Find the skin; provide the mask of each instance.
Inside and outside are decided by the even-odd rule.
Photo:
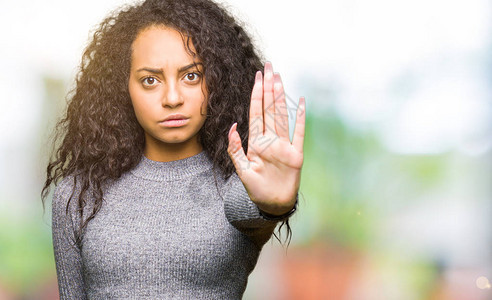
[[[203,76],[194,77],[202,72],[202,65],[181,71],[177,70],[193,63],[193,59],[184,47],[181,34],[176,30],[162,26],[153,26],[141,31],[132,45],[132,61],[129,82],[129,90],[136,116],[145,133],[145,144],[144,155],[151,160],[160,161],[171,161],[186,158],[200,153],[203,149],[196,135],[205,122],[207,93]],[[257,72],[251,96],[249,128],[248,153],[244,152],[235,122],[229,130],[229,143],[227,151],[234,164],[236,171],[251,199],[262,211],[274,215],[282,215],[293,208],[300,184],[300,177],[303,160],[303,146],[305,127],[305,99],[301,97],[298,105],[294,134],[292,142],[289,137],[287,109],[283,85],[279,74],[273,72],[273,68],[271,62],[265,62],[264,76],[261,71]],[[166,128],[158,123],[172,113],[180,113],[190,118],[186,125],[176,128]]]
[[[248,154],[244,153],[239,135],[236,129],[238,124],[233,124],[229,132],[229,139],[228,152],[236,168],[237,172],[251,199],[262,211],[275,215],[281,215],[291,210],[295,204],[295,200],[300,184],[300,178],[303,161],[303,147],[305,128],[305,99],[301,97],[297,108],[295,128],[292,143],[289,136],[287,106],[282,82],[279,74],[273,72],[273,68],[271,62],[265,62],[264,77],[261,72],[257,72],[251,98],[249,127],[250,131],[248,142]]]
[[[198,140],[197,133],[205,122],[207,94],[205,84],[205,80],[202,75],[203,68],[199,60],[195,61],[199,67],[193,66],[193,57],[186,51],[181,34],[176,30],[162,26],[152,26],[140,31],[132,45],[132,58],[129,82],[129,92],[137,119],[145,132],[145,142],[144,155],[148,158],[155,161],[173,161],[189,157],[200,153],[203,149]],[[170,128],[162,125],[161,121],[172,114],[182,114],[189,118],[185,126]],[[191,67],[185,69],[186,65]]]

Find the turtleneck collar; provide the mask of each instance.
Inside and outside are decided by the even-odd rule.
[[[142,155],[141,159],[137,166],[130,171],[132,173],[136,176],[146,179],[158,181],[167,181],[178,180],[187,177],[192,176],[207,170],[212,169],[212,162],[204,150],[201,151],[201,152],[193,156],[175,161],[163,162],[156,161],[149,159],[144,155]]]

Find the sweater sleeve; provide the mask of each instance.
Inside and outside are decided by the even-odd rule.
[[[255,203],[250,198],[242,182],[235,171],[225,184],[224,201],[224,206],[225,214],[229,222],[237,229],[249,237],[261,248],[270,238],[277,224],[277,220],[268,219],[261,214],[259,209]]]
[[[78,221],[75,209],[77,200],[75,196],[70,202],[69,217],[66,213],[66,208],[67,202],[72,192],[73,182],[73,177],[65,178],[56,186],[52,202],[52,237],[59,290],[61,300],[68,299],[86,299],[84,284],[83,279],[82,261],[79,247],[75,245],[75,227]],[[78,195],[76,190],[74,196]]]

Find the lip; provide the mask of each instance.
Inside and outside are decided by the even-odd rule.
[[[181,114],[172,114],[170,115],[164,119],[159,122],[163,122],[171,120],[174,120],[189,119],[189,118]]]
[[[187,124],[189,120],[190,119],[181,114],[172,114],[167,117],[159,122],[159,124],[165,127],[179,127],[183,126]]]

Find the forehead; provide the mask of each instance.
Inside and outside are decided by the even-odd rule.
[[[141,30],[132,44],[132,66],[143,65],[151,67],[158,67],[162,68],[180,66],[193,62],[193,58],[187,49],[185,44],[188,38],[175,29],[161,25],[154,25]],[[189,46],[192,51],[197,53],[190,39]]]

